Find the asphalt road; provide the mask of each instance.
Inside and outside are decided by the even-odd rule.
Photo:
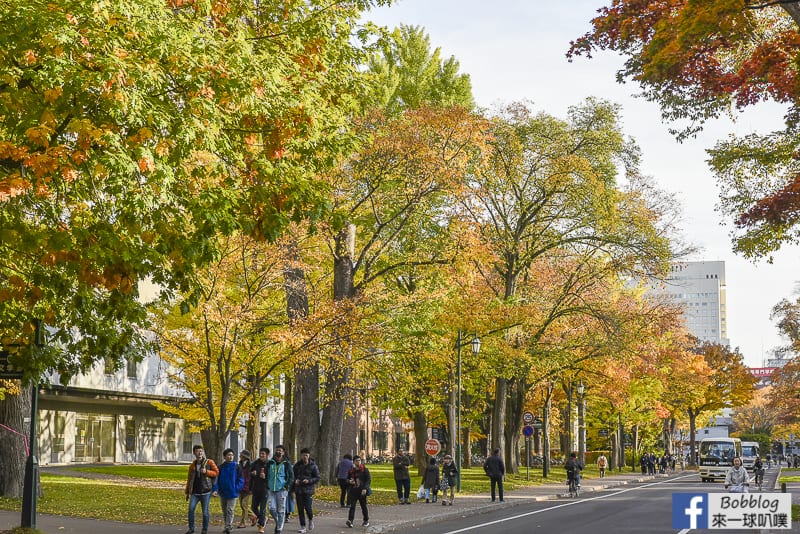
[[[701,483],[697,474],[693,473],[650,482],[633,484],[623,488],[583,494],[577,499],[564,499],[526,504],[477,516],[463,518],[402,531],[424,534],[455,534],[479,532],[497,534],[526,534],[531,532],[554,534],[585,534],[656,533],[685,534],[693,531],[672,528],[672,493],[725,492],[722,483]],[[751,530],[731,529],[724,532],[737,533],[771,532],[769,530]],[[800,531],[800,525],[794,525],[793,531]],[[787,532],[787,530],[773,530],[772,532]]]

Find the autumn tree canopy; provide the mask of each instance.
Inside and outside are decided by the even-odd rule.
[[[782,243],[800,241],[800,160],[794,148],[800,135],[800,84],[797,67],[800,56],[800,1],[760,2],[753,0],[720,0],[678,2],[613,0],[609,6],[601,8],[597,17],[592,20],[593,30],[571,43],[568,56],[591,55],[597,50],[615,50],[627,58],[617,77],[618,81],[633,80],[643,88],[645,97],[660,104],[665,121],[686,121],[673,130],[681,140],[696,133],[707,120],[727,113],[733,107],[740,110],[770,99],[786,106],[786,129],[765,135],[756,134],[719,143],[710,153],[710,162],[721,184],[721,209],[735,220],[736,232],[734,236],[736,250],[750,257],[766,256],[778,249]]]
[[[42,351],[23,361],[32,377],[53,368],[66,377],[88,368],[99,357],[119,358],[128,351],[141,352],[135,341],[146,314],[136,299],[138,282],[148,277],[168,291],[178,291],[191,302],[196,300],[192,278],[195,270],[218,256],[213,236],[239,230],[258,239],[274,239],[291,220],[316,217],[325,205],[325,187],[314,178],[351,145],[344,127],[360,86],[356,65],[361,61],[351,35],[362,10],[381,1],[347,0],[332,7],[320,1],[258,2],[115,0],[101,3],[13,0],[0,9],[0,14],[0,115],[0,335],[5,343],[23,342],[35,318],[43,319],[61,353]]]

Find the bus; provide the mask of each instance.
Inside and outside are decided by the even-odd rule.
[[[701,441],[699,447],[699,462],[700,474],[702,482],[714,481],[716,479],[720,479],[724,480],[728,470],[732,465],[732,461],[735,456],[742,457],[742,449],[741,440],[737,438],[721,437],[715,438],[706,438]]]
[[[760,447],[759,443],[755,442],[751,442],[747,441],[741,443],[742,447],[742,462],[744,467],[752,472],[755,461],[760,455]]]

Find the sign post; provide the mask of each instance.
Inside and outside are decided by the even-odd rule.
[[[531,458],[530,451],[530,443],[532,434],[534,430],[532,426],[526,425],[523,429],[523,435],[525,436],[526,444],[526,480],[530,480],[530,462]]]

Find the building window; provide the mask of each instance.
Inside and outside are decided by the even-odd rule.
[[[372,448],[380,451],[384,451],[388,449],[388,433],[385,431],[372,431]]]
[[[183,438],[183,444],[182,451],[184,455],[192,454],[193,444],[192,435],[186,423],[184,427]]]
[[[109,358],[104,358],[104,373],[107,375],[111,375],[115,372],[113,359]]]
[[[66,418],[64,414],[56,412],[53,417],[52,451],[56,453],[62,453],[65,449],[65,438]]]
[[[134,419],[127,419],[125,422],[125,453],[135,453],[136,449],[136,427]]]
[[[359,432],[358,445],[360,449],[366,449],[366,430],[364,429],[359,429]]]
[[[126,361],[126,370],[128,378],[137,379],[137,362],[133,357],[129,357]]]
[[[176,422],[168,422],[166,428],[165,442],[168,454],[175,454],[177,449],[176,448]]]

